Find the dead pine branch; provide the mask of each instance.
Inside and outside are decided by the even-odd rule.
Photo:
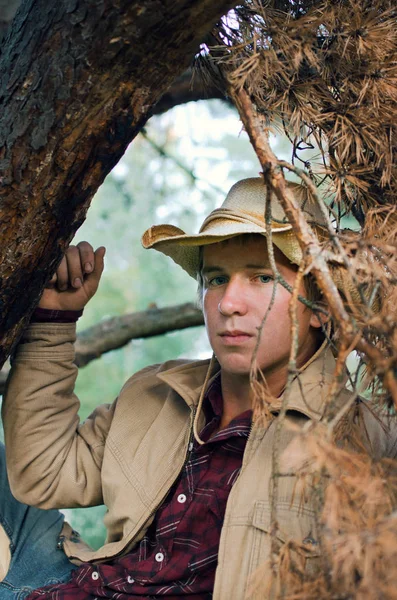
[[[347,311],[341,296],[333,279],[328,265],[323,255],[322,249],[317,237],[306,220],[293,194],[288,190],[282,168],[277,158],[270,147],[265,128],[261,120],[258,116],[247,92],[242,88],[238,90],[231,88],[228,93],[233,99],[239,112],[242,122],[260,162],[263,172],[264,181],[275,194],[284,210],[302,249],[303,255],[308,266],[315,277],[318,285],[322,292],[345,344],[350,345],[358,333],[358,327],[351,315]],[[355,345],[356,349],[366,354],[370,360],[376,364],[377,373],[392,396],[394,404],[397,408],[397,389],[393,369],[393,361],[384,356],[377,348],[361,336]]]
[[[272,537],[270,558],[257,570],[251,593],[253,598],[277,597],[286,600],[315,600],[397,598],[393,579],[396,553],[395,518],[397,487],[395,451],[387,450],[380,460],[359,428],[370,414],[390,436],[391,444],[397,432],[390,410],[390,397],[397,403],[397,296],[396,283],[397,261],[396,165],[397,129],[389,126],[396,121],[397,31],[397,8],[394,0],[326,2],[319,0],[254,1],[236,6],[233,16],[220,22],[214,31],[215,45],[203,59],[203,67],[211,75],[214,63],[222,75],[222,83],[238,109],[243,124],[262,167],[264,184],[280,202],[302,250],[302,275],[313,275],[332,318],[325,334],[336,360],[333,377],[313,382],[313,390],[320,395],[322,419],[304,422],[302,429],[284,414],[288,404],[288,381],[282,400],[269,407],[265,380],[259,386],[260,371],[251,380],[254,384],[254,418],[261,426],[271,412],[279,411],[272,428],[272,478],[270,533]],[[284,477],[297,477],[292,501],[313,512],[308,550],[299,533],[293,534],[283,524],[277,494],[282,495]],[[269,147],[268,131],[284,130],[291,143],[291,161],[279,160]],[[283,176],[286,170],[299,178],[305,200],[295,199]],[[345,362],[353,349],[360,356],[357,368],[351,377]],[[283,425],[289,427],[292,439],[284,453],[278,433]],[[306,221],[305,203],[313,203],[319,222]],[[298,381],[292,347],[288,380]],[[273,265],[275,284],[284,285]],[[371,393],[372,401],[365,402],[361,392]],[[308,563],[312,558],[317,562],[315,573]],[[302,151],[311,150],[310,164]],[[294,165],[299,159],[305,170]],[[290,293],[296,299],[296,288]]]

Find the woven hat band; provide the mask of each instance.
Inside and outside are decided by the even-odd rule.
[[[206,218],[201,227],[199,233],[209,232],[213,229],[217,229],[215,223],[221,224],[230,223],[231,221],[239,223],[251,223],[256,225],[262,229],[266,228],[265,218],[257,213],[235,209],[220,208],[211,212],[209,216]],[[272,231],[278,230],[279,231],[286,231],[291,230],[292,226],[288,223],[280,223],[272,221],[271,226]]]

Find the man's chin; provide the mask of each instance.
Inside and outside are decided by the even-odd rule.
[[[222,371],[231,375],[240,376],[242,377],[245,376],[249,377],[251,368],[251,361],[243,360],[236,360],[224,359],[217,357],[222,370]]]

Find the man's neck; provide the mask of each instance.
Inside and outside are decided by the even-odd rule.
[[[223,402],[223,411],[220,428],[221,429],[227,426],[231,420],[247,410],[252,409],[253,392],[251,387],[249,374],[236,375],[221,369],[221,383]],[[278,398],[283,392],[287,381],[288,373],[288,363],[281,364],[264,374],[266,381],[267,392],[270,398]],[[311,358],[318,349],[314,343],[299,355],[296,366],[301,367]]]
[[[252,391],[250,385],[249,376],[230,376],[230,374],[221,371],[221,383],[223,403],[223,408],[220,429],[224,428],[236,417],[240,414],[252,408]]]
[[[223,402],[223,411],[220,429],[225,427],[236,417],[243,412],[252,409],[253,397],[253,391],[250,382],[250,378],[248,374],[241,375],[231,374],[221,369],[221,383]],[[269,399],[274,398],[278,398],[283,392],[287,380],[288,372],[288,364],[274,372],[266,374],[266,386]]]

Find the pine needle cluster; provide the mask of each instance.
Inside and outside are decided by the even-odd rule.
[[[315,165],[320,175],[324,173],[332,184],[329,192],[339,210],[353,209],[361,224],[368,209],[388,204],[394,205],[397,189],[396,141],[397,93],[397,10],[394,0],[325,0],[249,0],[232,12],[216,31],[218,45],[211,50],[233,86],[245,87],[256,107],[268,120],[269,125],[282,126],[294,144],[293,156],[298,161],[300,151],[309,145],[317,147],[320,165]]]

